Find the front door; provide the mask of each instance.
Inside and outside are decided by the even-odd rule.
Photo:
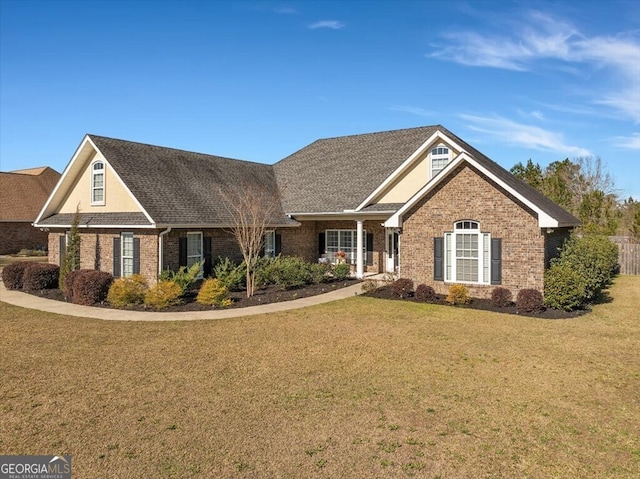
[[[397,229],[393,228],[386,228],[386,272],[391,273],[395,273],[398,271],[399,259],[399,235]]]

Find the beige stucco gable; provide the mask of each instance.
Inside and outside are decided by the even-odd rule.
[[[101,213],[141,212],[140,207],[136,203],[132,195],[123,185],[106,159],[102,156],[100,152],[94,152],[93,156],[86,162],[82,170],[68,190],[66,196],[63,200],[58,213],[74,213],[77,207],[81,212],[86,213],[94,212]],[[105,168],[105,181],[104,194],[105,198],[104,205],[91,205],[91,169],[93,164],[98,161],[103,161]]]
[[[447,147],[450,151],[450,162],[464,150],[439,130],[429,138],[398,168],[362,203],[358,209],[377,204],[404,203],[408,201],[428,183],[432,176],[431,151],[434,147],[441,146]]]
[[[460,152],[453,146],[446,142],[437,139],[431,144],[426,146],[425,151],[411,164],[398,174],[396,178],[383,190],[375,203],[405,203],[419,191],[432,178],[431,149],[441,145],[449,148],[451,160],[457,156]]]

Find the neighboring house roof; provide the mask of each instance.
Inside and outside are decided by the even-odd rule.
[[[61,174],[49,167],[39,167],[30,169],[7,172],[0,172],[0,221],[7,222],[33,222],[55,186]]]
[[[424,127],[323,139],[318,140],[275,164],[274,168],[279,186],[282,192],[284,210],[291,213],[341,212],[347,210],[353,210],[408,158],[441,126],[435,126]]]

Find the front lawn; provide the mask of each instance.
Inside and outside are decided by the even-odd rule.
[[[2,454],[72,454],[74,478],[192,478],[375,478],[379,477],[462,478],[636,478],[640,473],[640,277],[620,276],[611,289],[612,302],[595,306],[592,312],[580,317],[553,321],[444,306],[400,302],[361,297],[283,313],[226,320],[152,323],[112,322],[54,315],[0,304],[0,405],[1,409],[0,450]]]

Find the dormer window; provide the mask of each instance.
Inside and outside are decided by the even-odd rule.
[[[105,205],[105,175],[104,162],[98,161],[91,165],[91,205]]]
[[[430,153],[431,169],[431,178],[432,178],[442,171],[450,161],[451,157],[450,149],[444,145],[441,144],[436,147],[432,148]]]

